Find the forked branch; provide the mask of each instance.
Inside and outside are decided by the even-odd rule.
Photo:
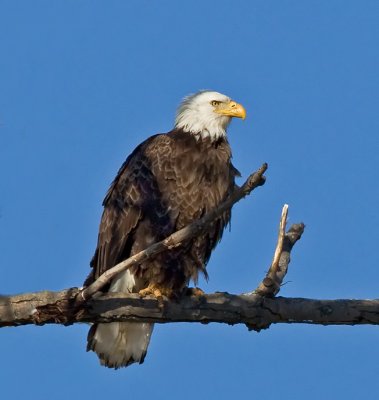
[[[302,223],[292,225],[286,234],[285,231],[288,213],[288,206],[286,203],[283,207],[279,226],[278,239],[272,263],[265,277],[253,293],[263,297],[273,297],[278,294],[279,291],[287,271],[290,260],[290,253],[294,245],[301,237],[304,231],[305,225]]]

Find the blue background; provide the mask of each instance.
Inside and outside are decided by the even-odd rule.
[[[209,265],[210,283],[200,282],[206,292],[221,291],[240,293],[254,289],[269,266],[276,241],[278,221],[283,203],[290,204],[290,223],[304,221],[307,231],[294,250],[282,296],[321,298],[378,298],[379,271],[377,259],[378,216],[379,88],[379,1],[222,1],[14,1],[0,1],[0,243],[1,293],[12,294],[46,289],[55,290],[82,285],[95,247],[102,199],[119,166],[138,143],[152,134],[171,130],[176,107],[183,96],[204,88],[217,90],[244,104],[248,112],[246,121],[234,120],[228,131],[236,165],[245,177],[265,161],[269,163],[266,185],[234,207],[231,233],[226,232]],[[100,367],[94,354],[85,352],[87,325],[8,328],[0,330],[1,393],[4,398],[64,399],[71,395],[93,399],[116,398],[206,398],[255,397],[263,399],[377,399],[379,394],[379,331],[374,326],[338,327],[279,325],[257,334],[241,326],[185,324],[157,325],[145,364],[116,371]]]

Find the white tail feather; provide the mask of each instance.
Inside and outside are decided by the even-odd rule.
[[[117,368],[129,365],[136,362],[143,363],[150,340],[154,324],[145,323],[113,322],[111,323],[94,325],[90,330],[87,349],[95,351],[99,357],[101,364],[111,368]],[[136,285],[135,278],[128,269],[127,271],[120,273],[118,277],[113,280],[109,292],[131,292],[136,290]]]
[[[154,324],[142,323],[112,322],[107,324],[98,324],[95,332],[90,340],[89,344],[92,350],[96,352],[100,358],[101,364],[113,368],[117,368],[129,365],[136,362],[141,363],[144,361]]]

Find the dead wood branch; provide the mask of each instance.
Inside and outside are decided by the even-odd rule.
[[[332,325],[349,325],[364,324],[379,325],[379,300],[320,300],[297,298],[262,298],[257,295],[233,295],[225,293],[218,293],[206,295],[199,297],[185,297],[178,303],[165,300],[161,303],[154,299],[142,299],[136,294],[128,295],[121,293],[109,293],[90,300],[86,306],[76,313],[73,307],[79,289],[73,288],[57,292],[43,292],[24,294],[16,296],[4,297],[0,299],[0,327],[50,323],[65,324],[70,324],[78,322],[102,322],[125,321],[165,323],[174,322],[197,322],[204,323],[215,322],[231,324],[244,323],[251,329],[259,331],[274,323],[298,323]]]

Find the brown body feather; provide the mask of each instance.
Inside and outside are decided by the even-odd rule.
[[[177,129],[166,134],[162,134],[151,137],[136,148],[120,169],[103,202],[104,210],[100,225],[97,249],[91,263],[93,270],[84,284],[89,284],[109,268],[194,221],[216,207],[230,194],[234,187],[234,180],[238,172],[231,163],[231,152],[228,142],[223,138],[213,142],[209,139],[198,139],[193,135]],[[164,253],[134,269],[133,273],[146,281],[146,286],[152,282],[178,291],[192,279],[196,280],[200,270],[205,273],[205,266],[214,247],[221,238],[223,230],[230,220],[230,212],[226,212],[223,217],[215,221],[211,230],[178,249]]]
[[[91,263],[92,270],[84,285],[89,284],[109,268],[194,221],[219,205],[234,189],[235,177],[238,173],[231,163],[231,152],[227,139],[221,138],[213,141],[209,138],[203,138],[180,130],[176,129],[168,133],[152,136],[136,148],[121,167],[104,200],[104,210],[100,225],[97,248]],[[224,229],[230,220],[230,210],[216,221],[208,232],[173,250],[163,253],[131,270],[135,283],[131,291],[137,292],[150,284],[156,284],[178,294],[192,279],[196,282],[199,271],[207,276],[205,268],[212,251],[221,237]],[[97,326],[93,326],[89,338],[88,349],[97,351],[94,335]],[[121,366],[111,362],[103,355],[103,362],[109,366]],[[140,359],[123,360],[124,364],[144,360]]]

